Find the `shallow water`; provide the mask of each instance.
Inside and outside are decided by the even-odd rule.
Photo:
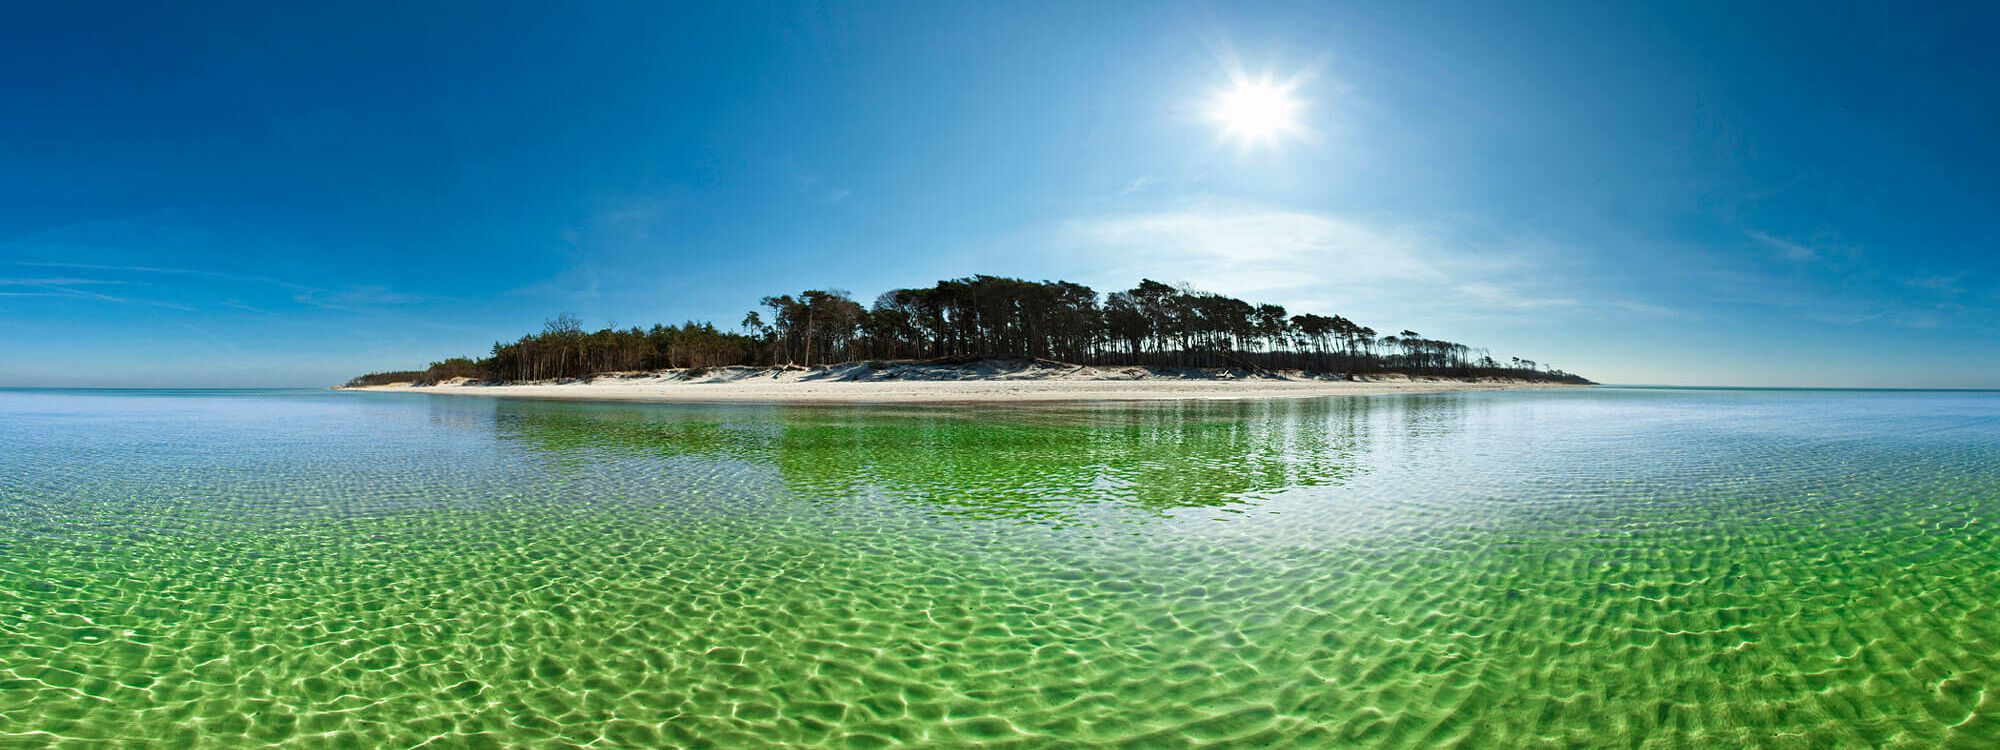
[[[465,747],[470,746],[1512,747],[2000,747],[2000,394],[1593,389],[1589,390],[997,409],[606,405],[321,392],[0,392],[0,747],[159,742],[185,746]]]

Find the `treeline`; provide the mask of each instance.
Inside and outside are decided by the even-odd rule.
[[[476,361],[460,358],[432,364],[431,369],[438,380],[459,377],[502,380],[536,380],[578,377],[590,374],[684,368],[705,368],[755,363],[760,344],[755,337],[716,329],[712,324],[691,321],[678,326],[654,325],[650,328],[605,329],[586,333],[577,317],[565,314],[547,322],[542,332],[525,336],[513,343],[495,343],[490,357]]]
[[[426,383],[464,377],[479,380],[544,380],[662,369],[795,365],[809,367],[868,360],[964,360],[984,358],[1038,358],[1079,364],[1292,370],[1326,373],[1519,377],[1584,383],[1583,378],[1521,358],[1497,360],[1485,350],[1405,330],[1385,335],[1338,315],[1290,314],[1286,309],[1143,279],[1135,288],[1104,295],[1080,284],[977,276],[886,292],[865,307],[840,290],[814,290],[764,298],[733,332],[703,322],[586,331],[577,317],[564,314],[547,322],[542,330],[509,343],[496,343],[487,358],[447,358],[422,371],[376,373],[356,378],[351,385],[412,381]]]

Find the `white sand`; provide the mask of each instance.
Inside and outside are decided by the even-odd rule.
[[[1208,370],[1160,370],[1052,365],[1043,363],[982,362],[968,365],[899,364],[861,364],[811,369],[731,368],[601,376],[592,379],[494,385],[455,381],[425,387],[404,383],[343,389],[360,391],[587,400],[671,402],[848,403],[982,403],[1294,398],[1348,395],[1574,387],[1565,385],[1516,380],[1458,380],[1389,376],[1349,380],[1290,372],[1263,374]]]

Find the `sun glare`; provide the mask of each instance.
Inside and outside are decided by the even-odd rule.
[[[1248,144],[1273,144],[1282,136],[1298,132],[1302,128],[1296,117],[1303,105],[1292,95],[1291,86],[1275,84],[1267,80],[1255,81],[1239,79],[1232,89],[1220,93],[1216,98],[1210,115],[1223,126],[1224,134]]]

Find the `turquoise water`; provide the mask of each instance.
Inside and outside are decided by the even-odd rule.
[[[0,391],[0,747],[189,746],[415,747],[542,746],[637,747],[2000,747],[2000,393],[1598,390],[1000,409],[605,405],[331,392]]]

